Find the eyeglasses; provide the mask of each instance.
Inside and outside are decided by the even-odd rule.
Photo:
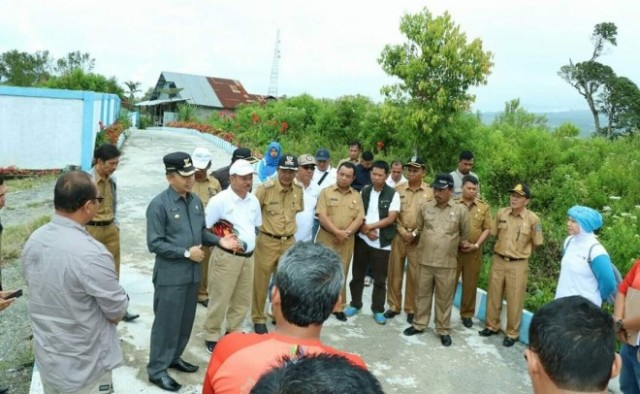
[[[315,168],[315,166],[313,165],[302,165],[301,167],[306,170],[314,170]]]

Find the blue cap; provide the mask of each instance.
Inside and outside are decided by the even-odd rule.
[[[317,160],[322,160],[326,161],[330,159],[330,154],[328,150],[326,149],[318,149],[316,153],[315,158]]]

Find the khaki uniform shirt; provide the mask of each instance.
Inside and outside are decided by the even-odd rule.
[[[499,209],[496,219],[492,224],[491,234],[496,237],[496,242],[494,248],[494,252],[507,257],[519,259],[525,259],[530,257],[532,250],[532,246],[536,247],[543,244],[543,237],[541,223],[537,215],[525,208],[519,215],[513,215],[511,207]]]
[[[467,209],[452,199],[450,199],[444,208],[439,208],[435,199],[428,201],[422,205],[417,220],[418,231],[420,232],[420,239],[418,245],[419,263],[427,266],[456,269],[459,244],[463,241],[468,241],[470,232]]]
[[[192,193],[196,194],[201,200],[206,209],[206,207],[210,198],[219,193],[222,189],[220,182],[212,176],[208,175],[202,182],[195,181],[193,186]]]
[[[259,230],[272,235],[281,236],[291,236],[295,234],[297,230],[296,219],[296,214],[304,210],[303,191],[301,187],[294,182],[288,189],[284,189],[277,179],[270,179],[258,187],[255,194],[260,204],[262,215],[262,225]]]
[[[114,203],[112,189],[111,185],[108,179],[104,181],[100,176],[96,174],[96,182],[98,190],[98,195],[104,197],[104,199],[100,205],[96,214],[92,220],[96,222],[103,221],[109,221],[114,220],[114,214],[113,209]]]
[[[357,217],[364,218],[364,207],[361,196],[355,189],[349,188],[348,192],[342,193],[339,189],[337,183],[322,190],[318,198],[316,213],[324,213],[338,229],[345,230]]]
[[[409,186],[408,181],[396,187],[396,191],[398,192],[400,198],[401,206],[396,222],[397,224],[397,231],[401,236],[408,232],[412,232],[417,229],[417,219],[420,212],[420,208],[424,202],[433,198],[433,189],[422,181],[421,185],[416,190],[412,190]]]
[[[456,201],[468,210],[468,216],[470,227],[470,231],[469,242],[476,243],[483,231],[490,229],[492,224],[491,220],[490,207],[487,203],[480,199],[476,198],[473,203],[468,207],[462,199]]]

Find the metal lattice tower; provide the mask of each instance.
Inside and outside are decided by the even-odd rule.
[[[279,66],[280,52],[280,31],[278,28],[277,33],[276,42],[273,59],[268,92],[268,95],[275,97],[279,96],[278,95],[278,76],[279,72],[278,70]]]

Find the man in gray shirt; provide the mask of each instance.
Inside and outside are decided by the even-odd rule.
[[[216,245],[234,251],[238,246],[235,236],[219,238],[208,231],[205,225],[204,207],[199,197],[191,192],[193,187],[195,169],[189,154],[182,152],[174,152],[163,157],[169,187],[154,198],[149,205],[146,213],[147,221],[147,242],[149,251],[156,254],[153,274],[154,294],[154,312],[155,316],[151,332],[150,354],[147,369],[149,381],[166,391],[178,391],[182,386],[167,374],[167,369],[172,368],[183,372],[192,373],[197,371],[198,367],[182,360],[181,356],[189,340],[195,316],[199,286],[201,278],[201,264],[204,258],[203,244],[209,246]]]
[[[23,274],[29,290],[28,310],[33,326],[33,344],[36,362],[40,373],[45,393],[72,392],[113,393],[111,371],[122,364],[122,357],[116,325],[125,315],[128,304],[128,297],[118,281],[112,254],[82,227],[95,216],[103,197],[98,195],[97,186],[88,173],[73,171],[60,176],[55,186],[54,195],[55,213],[51,221],[34,232],[26,243],[23,253]]]
[[[459,156],[458,164],[456,169],[450,173],[454,181],[453,196],[456,199],[460,199],[462,192],[462,184],[463,186],[462,178],[467,175],[470,175],[474,177],[479,181],[478,175],[472,171],[474,164],[474,154],[470,151],[462,151]],[[480,186],[479,182],[477,186],[478,190],[478,196],[480,196]]]

